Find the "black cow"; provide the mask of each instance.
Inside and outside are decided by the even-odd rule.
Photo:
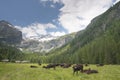
[[[88,64],[85,64],[85,66],[88,66]]]
[[[56,64],[48,64],[47,66],[43,66],[43,68],[50,69],[51,68],[55,69],[56,68]]]
[[[59,63],[57,63],[53,65],[57,66],[61,66],[60,65]]]
[[[32,68],[37,68],[37,66],[33,65],[29,66]]]
[[[64,63],[59,64],[60,67],[62,67],[66,64]]]
[[[37,64],[40,66],[43,64],[39,63]]]
[[[76,71],[77,75],[79,70],[80,71],[82,72],[83,70],[83,65],[81,64],[77,64],[73,66],[73,75]]]

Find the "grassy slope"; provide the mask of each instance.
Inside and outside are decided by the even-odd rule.
[[[120,65],[106,65],[102,67],[97,67],[94,65],[88,66],[91,67],[93,69],[95,69],[99,71],[99,73],[97,74],[92,74],[88,75],[86,74],[80,73],[77,75],[73,75],[72,72],[72,68],[64,69],[60,68],[56,68],[56,70],[50,69],[51,70],[43,69],[40,65],[39,68],[33,68],[35,69],[28,67],[32,64],[22,64],[6,63],[0,63],[0,80],[120,80]],[[36,65],[38,64],[33,64]],[[89,67],[84,67],[87,68]]]

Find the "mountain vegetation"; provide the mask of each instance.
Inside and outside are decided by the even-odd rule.
[[[6,59],[10,60],[9,61],[9,62],[13,62],[17,60],[22,60],[24,56],[23,55],[23,54],[20,50],[15,47],[2,43],[0,43],[0,61]]]

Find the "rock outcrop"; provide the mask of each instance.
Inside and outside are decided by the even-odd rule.
[[[22,32],[15,28],[13,25],[6,21],[2,20],[1,22],[0,20],[0,42],[2,42],[10,44],[17,44],[21,42],[22,40]]]

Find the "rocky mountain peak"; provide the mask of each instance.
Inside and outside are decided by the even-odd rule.
[[[6,43],[13,44],[20,43],[22,39],[22,32],[17,29],[10,23],[4,20],[1,20],[0,23],[0,42],[5,42]]]

